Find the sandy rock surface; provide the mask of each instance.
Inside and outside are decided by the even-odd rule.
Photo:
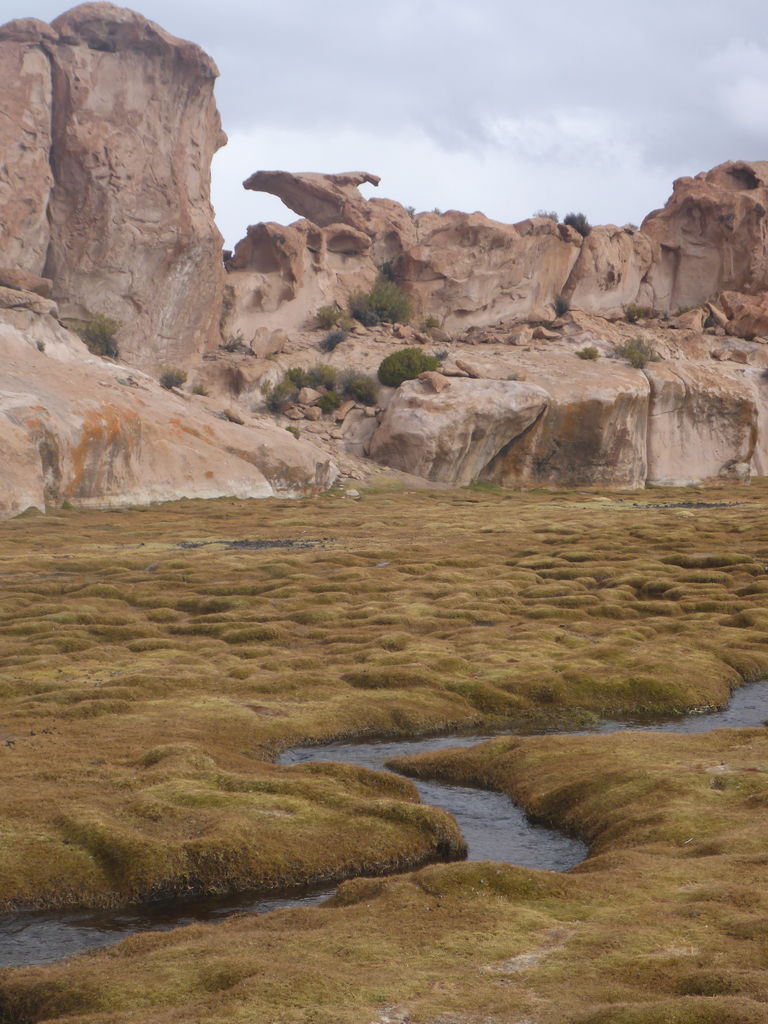
[[[268,419],[253,420],[242,426],[229,421],[217,402],[165,390],[144,374],[91,356],[79,340],[50,317],[19,310],[0,313],[0,345],[4,359],[0,375],[0,437],[5,459],[0,502],[0,515],[13,515],[30,506],[41,508],[67,500],[76,505],[123,505],[190,497],[300,495],[317,493],[331,486],[337,471],[330,457],[304,441],[298,441]]]

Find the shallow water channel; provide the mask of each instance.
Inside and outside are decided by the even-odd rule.
[[[109,945],[135,932],[171,929],[196,922],[220,920],[235,913],[261,913],[276,909],[319,903],[335,891],[335,885],[268,896],[243,895],[169,900],[115,911],[30,912],[0,916],[0,966],[19,966],[51,962],[91,948]],[[583,843],[532,823],[506,796],[492,792],[420,780],[416,782],[422,801],[445,809],[455,816],[468,845],[468,859],[501,861],[539,869],[565,871],[579,863],[588,853]],[[725,711],[706,714],[692,714],[658,723],[603,721],[587,732],[604,733],[635,730],[695,733],[721,728],[761,726],[768,718],[768,680],[738,688]],[[382,771],[388,759],[429,751],[470,745],[492,738],[489,734],[291,748],[277,762],[287,765],[308,761],[340,761]]]

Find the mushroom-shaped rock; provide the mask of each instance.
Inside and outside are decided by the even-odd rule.
[[[272,194],[278,198],[290,209],[318,226],[323,227],[336,223],[349,224],[358,228],[361,216],[356,208],[366,202],[357,189],[366,182],[378,187],[380,178],[367,172],[351,172],[335,174],[309,173],[294,173],[283,171],[256,171],[243,184],[244,189]]]

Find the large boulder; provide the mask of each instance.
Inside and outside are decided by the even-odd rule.
[[[656,308],[669,310],[698,305],[714,297],[723,289],[753,293],[768,290],[768,162],[738,162],[725,163],[695,177],[685,177],[675,181],[672,195],[665,207],[648,215],[641,226],[642,231],[659,246],[659,255],[649,276]]]
[[[756,338],[768,339],[768,292],[753,296],[737,292],[725,291],[720,297],[723,308],[728,318],[728,330],[730,334],[750,341]]]
[[[643,487],[646,477],[646,437],[650,388],[644,374],[616,360],[583,360],[565,352],[543,353],[532,352],[516,355],[514,364],[527,381],[541,387],[549,397],[546,412],[531,429],[508,446],[487,468],[483,476],[502,485],[591,486],[631,489]]]
[[[449,484],[463,485],[475,480],[498,453],[531,427],[547,406],[547,394],[539,388],[516,381],[477,380],[456,378],[438,392],[428,379],[408,380],[398,388],[384,415],[380,426],[370,441],[370,456],[377,461],[409,473]]]
[[[50,27],[32,21],[12,22],[0,29],[0,69],[5,83],[0,120],[0,150],[9,168],[8,186],[0,181],[0,239],[3,264],[53,278],[53,291],[64,317],[86,320],[100,312],[122,322],[118,338],[123,359],[154,373],[164,366],[188,365],[193,358],[216,344],[224,275],[221,258],[221,242],[209,200],[211,156],[225,142],[213,96],[216,65],[195,45],[179,40],[135,12],[106,3],[85,3],[60,16]]]
[[[214,402],[164,390],[147,375],[91,357],[80,341],[50,317],[19,309],[0,312],[0,347],[3,357],[0,373],[0,444],[5,455],[0,493],[0,516],[15,514],[30,505],[38,507],[69,501],[76,505],[120,505],[193,497],[267,497],[278,493],[295,496],[317,493],[331,485],[338,471],[328,456],[264,419],[244,427],[221,419]]]
[[[755,371],[677,361],[673,363],[649,363],[645,372],[650,383],[651,397],[648,436],[648,484],[681,486],[711,481],[719,478],[742,480],[748,478],[757,443],[760,399]]]

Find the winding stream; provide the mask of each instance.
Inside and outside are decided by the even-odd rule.
[[[168,900],[115,911],[31,912],[0,916],[0,966],[32,965],[54,961],[88,949],[108,945],[136,932],[170,929],[200,921],[217,921],[236,913],[261,913],[276,909],[319,903],[335,891],[334,885],[264,896],[247,895]],[[468,860],[496,860],[534,868],[566,871],[587,857],[585,844],[533,823],[505,796],[498,793],[420,780],[415,782],[422,801],[445,809],[455,816],[468,845]],[[604,721],[587,731],[592,734],[634,730],[697,733],[721,728],[761,726],[768,717],[768,680],[738,688],[725,711],[706,714],[692,714],[660,722],[649,723]],[[310,761],[341,761],[382,771],[389,758],[474,744],[492,738],[490,734],[291,748],[277,762],[287,765]]]

